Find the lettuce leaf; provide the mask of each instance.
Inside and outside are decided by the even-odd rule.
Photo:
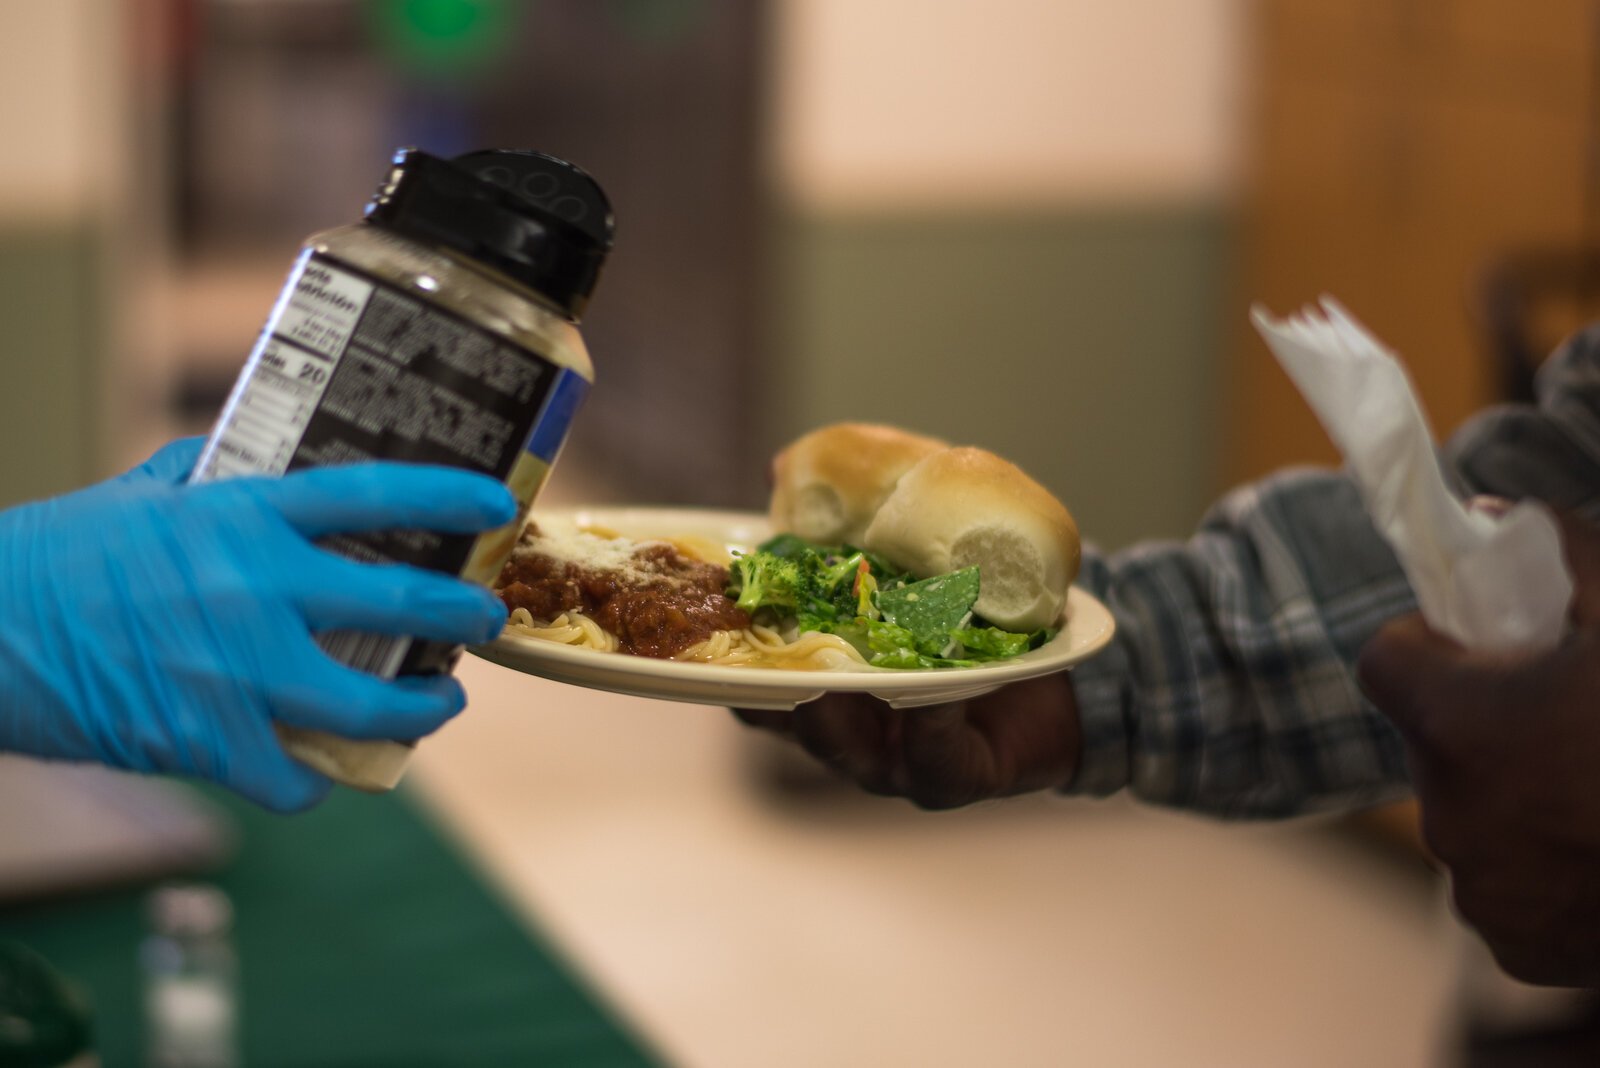
[[[978,567],[968,567],[946,574],[910,583],[892,590],[880,590],[876,604],[885,621],[903,628],[910,633],[910,646],[923,656],[942,657],[951,649],[954,632],[967,620],[979,595],[980,579]]]
[[[957,628],[951,635],[960,646],[962,655],[976,661],[1008,659],[1039,647],[1058,632],[1048,628],[1029,633],[1009,632],[990,626]]]
[[[795,619],[799,630],[834,633],[848,641],[874,666],[910,669],[968,667],[981,662],[1011,658],[1040,645],[1055,633],[1047,630],[1024,634],[1008,632],[974,619],[972,612],[982,585],[978,567],[970,567],[922,580],[897,570],[876,555],[848,545],[814,545],[792,534],[779,534],[758,547],[755,552],[737,558],[731,571],[729,594],[740,598],[741,606],[764,607]]]

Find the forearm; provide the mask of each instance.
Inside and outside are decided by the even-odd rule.
[[[1394,557],[1367,521],[1351,482],[1335,473],[1306,471],[1285,475],[1235,492],[1217,505],[1198,534],[1186,543],[1148,544],[1109,557],[1089,553],[1079,582],[1113,608],[1119,629],[1111,649],[1073,672],[1084,746],[1073,792],[1103,795],[1127,788],[1146,801],[1233,816],[1278,816],[1378,802],[1405,792],[1403,751],[1393,729],[1365,703],[1352,675],[1357,651],[1385,620],[1414,609],[1413,597]]]
[[[1414,598],[1393,555],[1369,523],[1353,484],[1338,473],[1305,471],[1270,479],[1224,498],[1190,542],[1144,545],[1112,557],[1088,556],[1080,582],[1112,606],[1119,628],[1114,646],[1073,673],[1085,747],[1073,790],[1100,795],[1126,788],[1153,802],[1240,816],[1284,815],[1382,800],[1406,788],[1399,738],[1362,698],[1352,668],[1359,649],[1386,620],[1414,609]],[[1445,446],[1444,465],[1462,493],[1538,499],[1594,517],[1600,514],[1600,327],[1576,336],[1541,371],[1539,405],[1491,409],[1468,423]]]

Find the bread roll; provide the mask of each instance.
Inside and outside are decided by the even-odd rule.
[[[776,455],[773,462],[773,488],[768,512],[774,531],[789,531],[811,542],[860,544],[867,526],[902,474],[923,458],[946,447],[947,443],[887,426],[857,423],[839,423],[815,430],[795,440]]]
[[[959,447],[932,453],[906,472],[865,531],[863,546],[922,578],[973,565],[980,567],[980,595],[974,611],[992,624],[1011,631],[1028,631],[1057,624],[1064,608],[1068,587],[1077,574],[1080,561],[1079,534],[1070,513],[1054,496],[1010,462],[982,449]]]

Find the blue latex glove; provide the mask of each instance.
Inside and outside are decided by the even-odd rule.
[[[427,734],[465,707],[462,687],[449,676],[387,682],[336,663],[314,643],[314,632],[352,629],[462,643],[487,641],[502,629],[506,610],[489,591],[453,578],[407,566],[359,564],[316,547],[310,540],[328,534],[406,528],[472,533],[510,522],[516,507],[506,487],[486,476],[438,467],[368,464],[302,471],[277,479],[242,478],[196,485],[182,484],[200,451],[195,440],[175,442],[129,473],[76,493],[0,512],[0,748],[52,758],[95,761],[141,771],[186,774],[216,781],[270,808],[288,811],[310,806],[326,794],[329,781],[284,754],[271,727],[274,720],[355,738],[411,739]]]

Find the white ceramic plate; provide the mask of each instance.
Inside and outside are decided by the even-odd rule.
[[[901,709],[973,697],[1014,681],[1067,669],[1101,650],[1111,639],[1115,627],[1109,610],[1091,594],[1072,587],[1059,633],[1042,647],[1013,659],[964,668],[913,670],[864,667],[838,671],[804,671],[690,663],[593,650],[507,633],[492,643],[468,649],[475,655],[508,668],[565,683],[648,698],[757,709],[789,709],[833,691],[868,692]],[[722,542],[730,548],[751,549],[769,536],[766,516],[736,512],[640,507],[594,508],[563,511],[536,510],[536,516],[561,517],[605,527],[632,538],[696,536]]]

